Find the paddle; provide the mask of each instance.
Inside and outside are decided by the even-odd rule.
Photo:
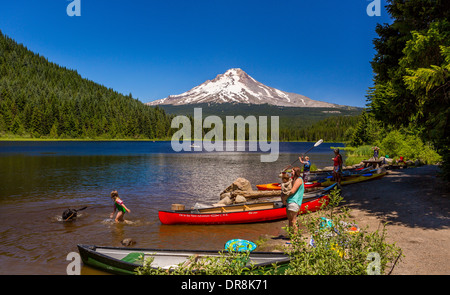
[[[314,148],[318,146],[323,143],[323,139],[321,139],[315,143],[314,146],[313,146],[304,153],[300,154],[302,155],[303,158],[303,156]],[[283,172],[285,171],[300,159],[298,157],[296,160],[289,165],[285,167],[282,171]]]
[[[86,206],[84,207],[83,207],[79,209],[70,209],[66,210],[63,214],[63,217],[64,221],[68,221],[70,219],[75,215],[75,218],[78,211],[80,211],[84,210],[88,207]],[[64,218],[64,214],[69,210],[68,215],[70,212],[70,215],[66,218]]]

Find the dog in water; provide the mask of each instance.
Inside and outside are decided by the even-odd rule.
[[[62,214],[62,220],[65,221],[73,221],[77,216],[77,212],[80,211],[81,211],[87,208],[87,206],[84,207],[79,209],[66,209]]]

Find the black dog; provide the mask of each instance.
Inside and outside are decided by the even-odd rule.
[[[70,221],[74,220],[77,216],[77,212],[83,210],[87,208],[87,206],[84,207],[79,209],[67,209],[63,212],[62,217],[63,221]]]

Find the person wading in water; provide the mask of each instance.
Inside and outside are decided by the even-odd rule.
[[[115,219],[116,224],[117,223],[120,222],[124,222],[124,216],[126,212],[131,212],[125,205],[121,199],[120,199],[117,191],[112,191],[111,194],[111,199],[113,199],[114,203],[114,211],[111,213],[110,218],[112,219],[117,209],[118,212]]]

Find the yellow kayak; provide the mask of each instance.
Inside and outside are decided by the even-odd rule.
[[[370,173],[359,175],[344,176],[342,180],[341,181],[341,185],[345,185],[350,184],[357,183],[370,180],[377,179],[384,177],[387,173],[388,172],[383,172],[385,173]],[[322,187],[326,187],[331,185],[335,183],[335,181],[331,179],[328,179],[320,184]]]

